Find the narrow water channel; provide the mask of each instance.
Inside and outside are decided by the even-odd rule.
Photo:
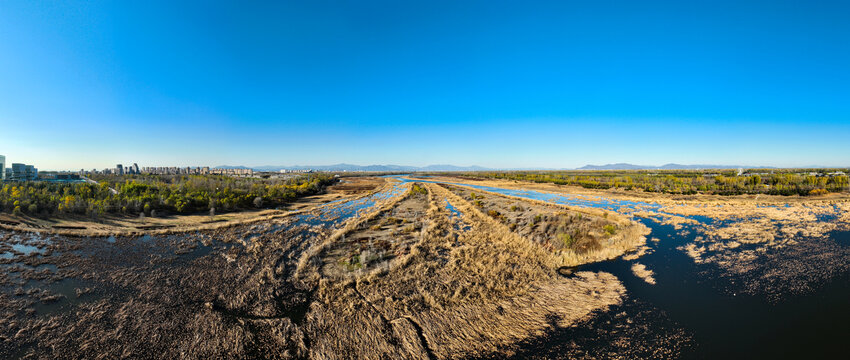
[[[748,280],[746,276],[730,276],[713,264],[698,264],[678,248],[695,240],[696,233],[687,226],[682,231],[650,219],[637,219],[652,230],[647,239],[659,239],[647,243],[651,250],[637,260],[628,261],[621,258],[580,266],[577,271],[611,272],[622,281],[628,292],[623,304],[574,327],[557,329],[546,336],[522,343],[514,358],[559,358],[577,356],[573,348],[594,348],[594,353],[584,353],[582,357],[595,358],[615,353],[618,345],[607,342],[606,333],[619,331],[624,328],[641,329],[628,346],[639,349],[631,354],[637,357],[651,357],[659,354],[653,346],[665,346],[662,341],[678,331],[683,332],[689,340],[680,348],[679,357],[687,359],[707,359],[728,358],[737,359],[822,358],[846,353],[846,342],[850,332],[850,272],[843,270],[807,284],[810,290],[800,293],[790,293],[771,298],[761,293],[752,294],[739,291]],[[624,207],[660,209],[657,204],[635,202],[464,184],[449,183],[512,196],[574,206],[601,208],[617,211]],[[655,272],[656,284],[649,284],[632,273],[631,267],[637,261]],[[850,232],[832,232],[828,240],[844,246],[850,246]],[[704,217],[691,217],[700,222],[714,221]],[[801,261],[789,253],[787,261]],[[439,183],[428,179],[415,179],[415,181]],[[796,239],[804,245],[808,239]]]

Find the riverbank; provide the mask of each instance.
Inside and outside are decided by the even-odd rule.
[[[80,215],[68,214],[45,218],[23,215],[0,213],[0,229],[23,232],[33,232],[69,236],[117,236],[158,235],[205,230],[211,230],[246,224],[272,220],[313,210],[317,207],[335,201],[341,201],[363,196],[375,191],[388,182],[384,179],[377,177],[364,177],[360,178],[347,178],[342,182],[328,187],[324,194],[303,197],[279,209],[247,209],[211,216],[207,213],[185,215],[173,214],[154,217],[147,217],[108,214],[95,218]]]
[[[524,189],[568,194],[592,197],[600,197],[625,201],[645,202],[656,203],[661,205],[690,203],[705,204],[731,204],[748,203],[764,205],[809,203],[828,204],[838,202],[850,202],[850,193],[846,192],[815,196],[803,196],[795,195],[791,196],[756,194],[744,195],[720,195],[700,194],[688,195],[659,193],[620,189],[590,189],[573,185],[560,185],[549,183],[541,183],[513,180],[483,179],[472,179],[463,177],[447,176],[429,176],[427,180],[462,183],[474,185],[497,187],[520,190]]]
[[[835,236],[850,230],[850,204],[845,193],[820,197],[776,196],[722,196],[706,195],[676,196],[652,193],[624,194],[617,191],[584,189],[575,187],[512,181],[489,180],[479,181],[445,177],[427,179],[456,183],[482,190],[488,189],[505,194],[510,194],[578,207],[614,211],[637,220],[670,227],[678,237],[691,239],[675,247],[698,265],[713,265],[725,276],[747,276],[747,291],[756,293],[764,291],[779,294],[805,289],[809,278],[823,277],[842,271],[847,265],[844,248],[830,239]],[[794,261],[777,260],[790,256]],[[809,267],[808,263],[819,263],[817,267]]]
[[[802,288],[811,278],[788,277],[781,273],[846,273],[847,252],[807,242],[754,254],[762,243],[718,248],[742,239],[709,238],[706,229],[734,229],[735,222],[715,224],[708,218],[674,215],[692,222],[668,223],[667,206],[599,200],[564,204],[567,193],[555,197],[543,192],[490,189],[389,178],[370,180],[383,185],[371,191],[346,178],[345,201],[290,211],[297,214],[249,224],[163,236],[70,237],[17,233],[2,234],[3,252],[0,263],[10,271],[0,278],[0,337],[0,356],[42,358],[115,357],[128,353],[158,353],[170,358],[188,353],[215,358],[263,358],[280,353],[282,358],[356,358],[424,359],[529,357],[528,344],[540,342],[549,352],[538,357],[601,358],[675,358],[686,350],[692,336],[673,321],[700,309],[711,309],[696,300],[713,295],[712,301],[726,301],[701,281],[714,278],[733,299],[750,287],[789,294],[788,284]],[[664,292],[657,296],[682,308],[677,319],[668,319],[664,312],[641,302],[647,292]],[[691,243],[702,260],[697,262],[677,247]],[[743,282],[726,280],[730,273],[747,275]],[[666,294],[700,295],[684,301]],[[740,255],[769,262],[746,261]],[[647,212],[619,211],[638,207]],[[653,241],[644,241],[648,227]]]

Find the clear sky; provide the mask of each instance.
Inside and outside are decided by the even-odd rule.
[[[786,1],[667,1],[549,1],[340,1],[269,2],[87,1],[74,2],[0,0],[0,152],[10,162],[32,163],[42,169],[103,168],[136,161],[141,166],[330,164],[334,163],[427,165],[432,164],[564,168],[618,162],[658,165],[670,162],[786,166],[818,165],[850,166],[850,2]]]

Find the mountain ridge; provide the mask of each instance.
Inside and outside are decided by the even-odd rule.
[[[384,172],[401,172],[434,171],[479,171],[494,170],[476,165],[466,166],[460,166],[445,164],[437,164],[424,166],[422,167],[390,164],[379,165],[375,164],[371,165],[358,165],[341,163],[330,165],[303,165],[281,166],[270,165],[249,167],[243,166],[222,165],[215,168],[230,169],[252,169],[256,171],[304,170],[329,171],[343,171]]]
[[[234,165],[222,165],[214,168],[229,169],[253,169],[254,171],[273,172],[284,170],[309,170],[335,172],[444,172],[483,171],[555,171],[578,170],[699,170],[722,169],[778,169],[778,167],[768,166],[725,165],[721,164],[684,164],[670,163],[658,166],[652,165],[639,165],[628,163],[615,163],[600,165],[589,164],[578,168],[537,168],[533,167],[517,168],[489,168],[475,165],[465,166],[460,166],[448,164],[435,164],[423,166],[417,166],[386,164],[359,165],[343,163],[328,165],[293,165],[289,166],[275,165],[252,166]],[[802,168],[829,168],[821,166],[801,167]]]
[[[626,163],[614,163],[616,164],[594,165],[590,164],[576,169],[577,170],[692,170],[715,169],[727,169],[750,168],[762,168],[767,169],[776,167],[764,166],[756,166],[730,165],[704,164],[687,165],[683,164],[670,163],[659,166],[645,165],[637,165]]]

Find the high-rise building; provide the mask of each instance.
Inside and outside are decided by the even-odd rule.
[[[37,169],[32,165],[25,165],[25,174],[24,176],[26,180],[36,180],[37,178]]]
[[[123,165],[119,164],[117,164],[115,170],[115,174],[119,175],[123,175],[124,173],[123,169]]]
[[[6,166],[5,157],[6,156],[0,155],[0,156],[0,181],[5,180],[6,178],[6,169],[5,164]]]
[[[133,163],[133,173],[136,174],[140,174],[139,165],[138,167],[137,163]]]
[[[12,163],[12,173],[10,177],[11,180],[19,181],[23,181],[26,180],[26,165],[21,163]]]

